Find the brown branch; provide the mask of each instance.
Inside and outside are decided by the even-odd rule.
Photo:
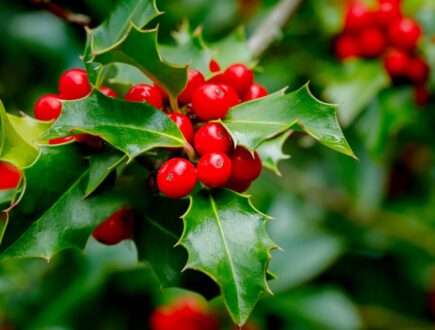
[[[89,16],[83,14],[75,13],[69,11],[54,3],[50,0],[30,0],[31,3],[50,12],[56,16],[69,23],[76,24],[82,26],[91,26],[91,20]]]

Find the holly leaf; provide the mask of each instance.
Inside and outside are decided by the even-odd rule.
[[[243,103],[231,109],[223,122],[238,145],[242,145],[251,150],[257,149],[263,142],[284,132],[291,128],[297,129],[300,128],[324,145],[330,148],[350,156],[355,157],[342,132],[337,120],[336,115],[337,106],[319,101],[310,92],[307,84],[296,91],[283,95],[279,92],[270,95],[250,102]]]
[[[87,31],[91,41],[92,53],[102,53],[113,47],[116,44],[127,34],[130,28],[131,24],[140,27],[144,26],[153,19],[161,14],[156,5],[155,1],[151,0],[118,0],[107,18],[97,27],[93,29],[88,29]]]
[[[189,209],[183,217],[184,225],[184,230],[179,242],[187,249],[189,255],[185,268],[201,271],[214,280],[220,287],[225,303],[232,318],[238,325],[244,324],[261,295],[269,290],[266,278],[266,270],[270,257],[270,250],[275,247],[266,231],[267,216],[256,210],[252,205],[248,197],[225,189],[211,190],[201,190],[192,196]]]
[[[176,125],[162,112],[145,103],[137,102],[129,102],[106,96],[96,89],[85,98],[73,101],[63,101],[62,114],[44,136],[49,139],[68,135],[75,131],[99,136],[116,148],[122,151],[131,159],[144,152],[157,147],[178,148],[182,147],[187,143]]]
[[[90,172],[85,194],[85,198],[86,197],[93,193],[99,186],[116,167],[126,161],[127,157],[120,153],[115,150],[110,149],[106,149],[105,151],[94,156],[89,159],[90,166],[89,171]]]
[[[87,240],[93,229],[103,220],[120,208],[122,204],[121,198],[111,194],[101,194],[93,196],[87,199],[83,199],[87,187],[89,171],[88,163],[79,149],[73,144],[53,147],[42,147],[40,156],[35,163],[24,171],[26,186],[24,195],[20,203],[8,213],[5,222],[7,226],[0,245],[0,258],[37,257],[49,260],[60,251],[72,247],[84,248]],[[8,222],[8,217],[14,220]]]
[[[23,168],[31,164],[36,158],[39,152],[37,145],[37,141],[44,131],[48,129],[50,123],[43,122],[35,120],[28,116],[24,115],[20,117],[8,114],[7,114],[3,105],[0,100],[0,159],[11,163],[20,168]]]
[[[213,56],[213,51],[206,46],[200,29],[198,28],[191,33],[189,25],[186,20],[179,30],[173,33],[173,36],[176,42],[176,45],[160,45],[160,50],[163,57],[170,62],[179,65],[189,65],[195,68],[201,72],[206,76],[210,76],[209,64]]]
[[[278,168],[278,162],[282,160],[290,159],[290,156],[283,153],[282,149],[285,142],[292,132],[290,130],[286,132],[262,143],[257,150],[257,151],[261,158],[263,167],[264,167],[272,171],[277,175],[282,176]]]
[[[176,101],[176,97],[184,88],[187,81],[187,67],[179,66],[170,64],[163,60],[157,48],[157,29],[147,30],[141,30],[132,24],[129,31],[122,40],[121,40],[110,49],[102,51],[89,50],[89,46],[85,52],[85,56],[87,62],[94,62],[103,65],[114,63],[122,63],[131,65],[136,67],[167,92],[172,101]]]

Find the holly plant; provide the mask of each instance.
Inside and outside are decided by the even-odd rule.
[[[188,277],[198,272],[205,274],[217,284],[232,320],[239,325],[244,324],[261,296],[270,291],[267,281],[275,278],[267,269],[272,249],[278,248],[265,230],[270,217],[256,209],[245,192],[265,167],[279,174],[277,162],[288,157],[282,153],[281,146],[291,131],[305,132],[327,147],[355,158],[336,120],[336,106],[319,101],[311,93],[307,84],[290,93],[285,87],[269,94],[264,87],[254,82],[255,59],[239,31],[223,42],[206,45],[199,29],[192,31],[185,25],[174,34],[176,42],[167,45],[159,44],[157,17],[161,14],[152,0],[119,0],[107,18],[98,27],[86,29],[87,39],[82,58],[84,69],[72,68],[60,76],[58,93],[43,95],[35,104],[34,119],[27,115],[13,116],[0,107],[0,156],[2,220],[0,224],[0,255],[1,259],[20,258],[43,258],[48,261],[61,251],[68,248],[83,249],[91,235],[107,246],[130,238],[138,250],[138,262],[150,264],[163,287],[188,287]]]

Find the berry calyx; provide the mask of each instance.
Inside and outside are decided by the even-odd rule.
[[[234,88],[239,94],[243,94],[253,83],[254,79],[254,74],[252,70],[247,68],[245,64],[233,64],[224,71],[220,79],[222,82],[227,84]]]
[[[239,98],[235,90],[231,87],[227,85],[218,83],[206,83],[200,87],[193,93],[192,100],[192,106],[193,110],[199,118],[205,121],[208,120],[219,119],[225,117],[231,107],[237,105],[239,102]]]
[[[194,147],[196,151],[199,155],[203,155],[209,152],[216,152],[229,153],[233,146],[233,144],[230,136],[226,130],[222,125],[218,123],[211,122],[204,125],[198,129],[194,137]]]
[[[387,43],[386,39],[383,33],[379,28],[374,27],[370,27],[363,30],[360,34],[358,39],[360,44],[361,52],[364,56],[371,58],[377,57],[381,55],[385,51]]]
[[[413,84],[416,85],[420,85],[424,84],[427,80],[429,76],[429,66],[423,59],[419,57],[414,57],[416,58],[412,58],[409,64],[408,71],[408,76]]]
[[[201,157],[197,165],[197,171],[199,180],[204,184],[210,187],[219,187],[224,185],[228,180],[231,174],[231,161],[225,153],[219,152],[209,152]]]
[[[178,100],[181,104],[185,104],[190,102],[192,97],[193,92],[199,87],[205,83],[205,79],[201,72],[193,68],[189,67],[188,72],[188,80],[186,86],[183,91],[179,94],[178,99]]]
[[[262,162],[257,152],[254,152],[254,155],[248,150],[240,146],[238,146],[230,155],[232,165],[231,180],[241,182],[251,182],[257,178],[260,174],[262,169]]]
[[[113,89],[110,88],[105,86],[101,86],[99,89],[103,94],[109,97],[113,97],[116,98],[118,97],[116,93]]]
[[[335,53],[340,60],[343,60],[354,57],[357,57],[361,55],[361,51],[360,46],[357,41],[355,37],[351,35],[343,34],[338,37],[335,44]]]
[[[51,139],[49,140],[49,144],[51,145],[55,145],[60,144],[67,143],[75,139],[74,138],[73,136],[67,136],[69,137],[64,137]]]
[[[85,70],[81,69],[70,69],[62,74],[60,78],[58,83],[58,87],[60,92],[61,98],[67,100],[73,100],[85,97],[91,92],[91,87]]]
[[[194,135],[194,129],[192,124],[189,118],[186,116],[182,114],[178,113],[171,113],[167,116],[175,123],[182,133],[185,139],[190,143],[192,142]]]
[[[417,22],[407,17],[403,17],[393,22],[389,25],[388,32],[389,39],[393,46],[406,49],[407,50],[414,50],[422,34],[422,30]]]
[[[56,119],[60,116],[62,108],[62,104],[60,100],[58,95],[52,94],[48,94],[39,98],[35,104],[34,109],[34,114],[36,119],[46,121]]]
[[[160,89],[150,85],[146,84],[138,84],[131,87],[125,96],[125,100],[133,102],[146,102],[156,108],[161,109],[163,105],[163,98]]]
[[[99,225],[93,232],[92,235],[95,239],[104,244],[109,245],[113,245],[118,243],[123,240],[128,239],[132,237],[133,225],[133,219],[134,219],[132,211],[125,209],[121,209],[113,214],[108,218],[101,223]]]
[[[6,162],[2,161],[0,161],[0,190],[7,189],[13,189],[17,187],[21,179],[21,173],[17,168],[10,164]]]
[[[165,162],[158,171],[157,178],[157,184],[160,191],[166,196],[172,198],[181,198],[187,196],[192,191],[196,184],[197,180],[197,172],[193,164],[187,160],[182,158],[172,158]]]
[[[384,66],[389,75],[394,79],[395,78],[404,77],[406,74],[409,66],[410,58],[407,53],[400,50],[394,50],[387,54],[384,60]]]
[[[268,95],[268,93],[266,89],[261,85],[257,83],[253,83],[252,85],[248,87],[248,88],[243,95],[242,100],[244,102],[260,98]]]

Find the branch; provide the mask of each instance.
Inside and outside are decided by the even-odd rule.
[[[89,16],[83,14],[75,13],[69,11],[54,3],[50,0],[30,0],[33,4],[38,6],[50,12],[56,16],[69,23],[76,24],[82,26],[90,26],[91,20]]]
[[[278,4],[274,7],[262,24],[256,29],[248,41],[248,45],[256,58],[263,53],[273,42],[281,34],[281,30],[289,19],[295,12],[298,7],[302,2],[302,0],[280,0]]]

